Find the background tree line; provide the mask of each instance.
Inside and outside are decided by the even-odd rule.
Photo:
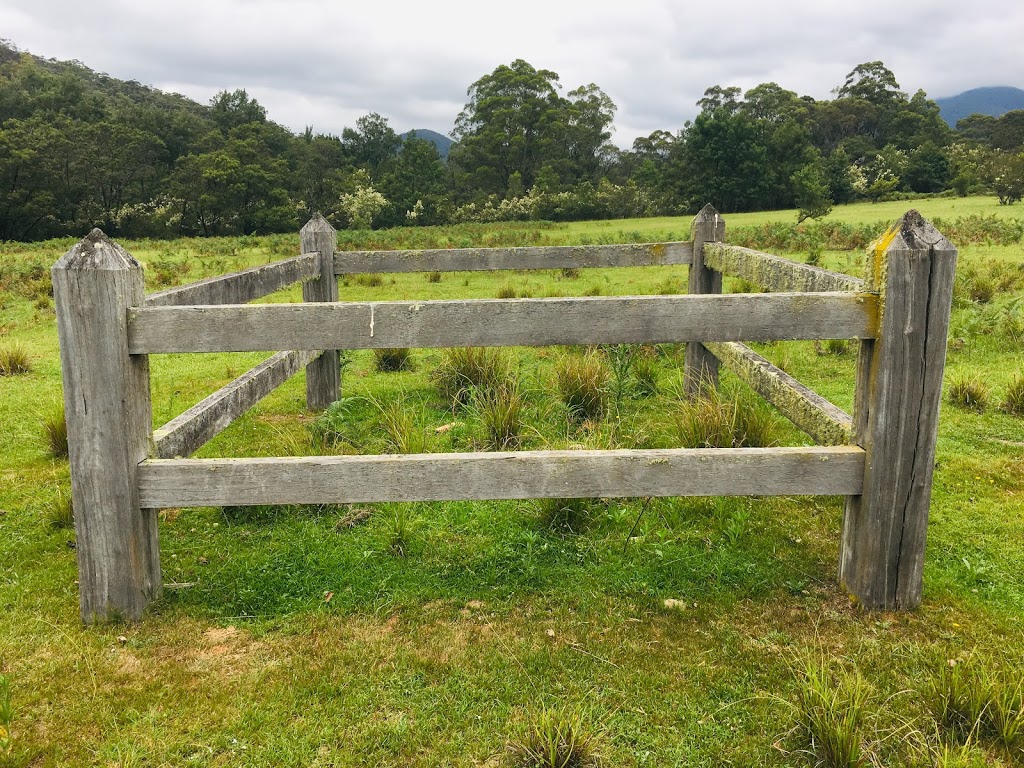
[[[316,210],[329,215],[337,226],[358,228],[511,219],[565,220],[691,213],[708,201],[724,212],[798,207],[802,216],[819,216],[837,202],[949,191],[961,194],[990,190],[1008,204],[1024,196],[1024,110],[993,118],[974,114],[950,130],[923,91],[908,97],[881,61],[858,65],[828,100],[815,100],[767,82],[743,93],[736,87],[711,86],[699,102],[700,114],[677,131],[658,130],[622,151],[610,142],[616,106],[595,83],[563,92],[558,75],[518,59],[474,81],[451,136],[456,140],[445,163],[432,143],[410,135],[403,140],[380,114],[368,114],[336,135],[306,131],[298,136],[267,118],[266,110],[243,90],[220,93],[207,105],[97,73],[78,62],[45,61],[0,42],[0,240],[34,240],[81,233],[98,224],[112,234],[129,236],[222,235],[293,231]]]

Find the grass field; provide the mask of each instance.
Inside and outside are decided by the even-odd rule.
[[[1024,417],[1008,408],[1015,378],[1024,375],[1024,244],[980,235],[962,246],[945,379],[951,394],[979,387],[984,406],[943,404],[921,610],[898,614],[860,612],[836,584],[841,498],[606,500],[560,509],[534,502],[164,510],[159,521],[165,594],[142,623],[82,628],[78,616],[74,537],[60,513],[69,488],[67,461],[51,457],[43,426],[60,408],[61,379],[47,269],[71,242],[0,246],[0,354],[23,348],[32,370],[0,377],[0,667],[9,687],[10,712],[0,685],[0,765],[202,766],[520,766],[531,726],[571,725],[593,741],[591,750],[612,766],[814,765],[823,745],[807,739],[808,714],[861,711],[856,721],[830,727],[850,733],[862,752],[850,765],[1020,765],[1024,751],[1021,687],[1024,627]],[[486,450],[493,447],[483,399],[456,410],[438,392],[439,350],[413,350],[409,370],[381,373],[371,352],[350,353],[343,374],[343,402],[323,417],[305,411],[303,376],[296,376],[200,451],[200,456],[248,456],[351,452]],[[574,419],[557,392],[559,371],[585,357],[572,349],[510,350],[508,362],[522,398],[517,443],[523,448],[665,447],[680,444],[682,347],[598,351],[599,365],[636,352],[630,372],[608,379],[602,416]],[[686,290],[686,267],[481,274],[351,276],[341,284],[341,300],[658,293]],[[339,233],[343,244],[550,244],[687,238],[687,219],[651,219],[535,227],[528,224],[389,233]],[[293,254],[298,236],[124,243],[144,263],[151,290]],[[253,365],[265,354],[153,356],[153,423],[162,424]],[[793,342],[759,346],[762,353],[843,408],[851,409],[854,352]],[[1019,207],[998,207],[993,199],[969,198],[841,207],[829,217],[852,225],[888,224],[910,207],[951,224],[962,217],[1024,218]],[[796,219],[793,212],[727,216],[729,231]],[[859,274],[861,252],[827,250],[817,255],[826,266]],[[780,444],[804,444],[804,437],[766,409],[760,414]],[[982,704],[958,720],[951,693]],[[298,301],[297,287],[269,300]],[[739,383],[724,376],[726,392],[742,393]],[[1001,729],[990,720],[996,710],[1008,712]]]

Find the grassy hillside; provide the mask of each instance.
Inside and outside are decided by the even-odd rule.
[[[32,370],[0,378],[0,670],[10,683],[9,747],[0,765],[493,766],[513,763],[532,726],[561,721],[589,737],[607,765],[813,765],[800,713],[814,712],[815,690],[850,712],[850,700],[861,701],[862,718],[851,733],[868,758],[881,765],[1015,765],[1023,743],[999,737],[983,714],[976,729],[938,711],[955,669],[964,689],[982,698],[988,682],[1019,707],[1024,605],[1024,418],[1001,407],[1024,370],[1024,252],[1009,228],[993,241],[963,216],[1003,217],[1017,213],[986,199],[915,201],[914,207],[964,233],[946,376],[949,393],[977,378],[988,399],[981,409],[943,403],[921,610],[907,614],[867,614],[856,609],[835,581],[842,502],[837,498],[605,500],[559,508],[536,502],[178,509],[159,513],[165,594],[141,624],[82,628],[78,618],[74,534],[60,514],[69,486],[67,461],[52,457],[43,425],[60,409],[60,371],[47,269],[71,242],[2,246],[0,266],[0,352],[23,347]],[[332,452],[489,450],[494,445],[483,400],[456,409],[438,391],[439,350],[413,350],[409,369],[383,373],[369,351],[348,355],[341,403],[325,416],[305,412],[302,374],[291,380],[203,449],[200,456],[297,455]],[[506,360],[523,396],[518,444],[525,449],[679,446],[686,407],[680,395],[681,345],[638,350],[515,349]],[[635,269],[351,277],[341,283],[341,300],[658,293],[685,290],[685,267]],[[608,242],[688,237],[688,221],[660,219],[534,227],[514,224],[340,234],[342,247]],[[149,290],[288,256],[298,248],[297,236],[125,242],[145,266]],[[153,424],[160,425],[262,359],[260,354],[153,356]],[[852,408],[853,350],[801,342],[760,346],[762,353],[843,408]],[[609,377],[601,417],[574,419],[558,394],[559,369],[596,360]],[[852,227],[896,218],[908,205],[864,205],[833,213]],[[728,217],[728,230],[753,239],[766,223],[796,218],[784,213]],[[804,444],[804,437],[763,407],[763,433],[783,444]],[[832,268],[859,273],[861,250],[823,250],[817,257]],[[608,367],[625,351],[636,356],[618,381]],[[747,398],[738,382],[724,377],[726,392]],[[297,287],[269,300],[298,301]]]

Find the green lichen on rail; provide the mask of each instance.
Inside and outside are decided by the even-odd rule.
[[[864,281],[851,276],[791,261],[784,258],[746,248],[720,243],[705,243],[704,264],[718,272],[745,279],[758,285],[769,292],[803,292],[864,291]]]
[[[799,428],[821,445],[829,446],[846,445],[852,443],[852,422],[850,416],[743,344],[734,342],[717,343],[708,341],[705,345],[724,366],[749,385]]]

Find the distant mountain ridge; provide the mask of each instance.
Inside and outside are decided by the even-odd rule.
[[[1010,86],[995,86],[975,88],[953,96],[934,99],[940,108],[940,115],[951,127],[955,127],[957,121],[972,114],[981,114],[998,117],[1012,110],[1024,109],[1024,90]]]
[[[417,138],[423,139],[432,142],[435,146],[442,159],[447,159],[453,140],[442,134],[429,129],[414,129],[401,134],[400,137],[403,141],[410,133],[415,133]]]

